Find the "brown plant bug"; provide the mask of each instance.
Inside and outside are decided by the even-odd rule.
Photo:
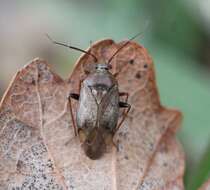
[[[64,46],[87,54],[93,57],[96,64],[95,68],[88,74],[86,78],[80,81],[79,94],[74,93],[70,93],[68,98],[69,102],[72,121],[74,129],[75,136],[79,135],[80,142],[82,143],[82,147],[86,155],[91,159],[97,159],[101,157],[105,151],[107,146],[111,144],[115,145],[113,141],[113,137],[124,121],[131,107],[127,102],[129,94],[126,92],[119,92],[118,83],[115,77],[118,74],[113,74],[109,71],[112,67],[110,63],[114,57],[124,47],[129,44],[129,42],[141,34],[141,32],[130,39],[115,52],[108,61],[107,63],[98,63],[97,57],[91,53],[81,49],[58,42],[54,41],[47,35],[50,40],[55,44]],[[76,123],[73,114],[71,99],[77,100],[79,102],[76,114]],[[120,108],[127,109],[123,111],[122,120],[118,121],[120,116]],[[124,102],[120,101],[120,96],[124,96],[126,97]]]

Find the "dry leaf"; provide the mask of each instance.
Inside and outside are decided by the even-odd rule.
[[[147,52],[143,47],[131,41],[113,60],[113,73],[118,73],[117,78],[119,82],[120,92],[129,92],[129,102],[132,106],[131,111],[120,129],[113,139],[118,145],[118,151],[114,146],[98,160],[90,160],[81,149],[79,140],[74,135],[67,97],[70,92],[78,92],[78,85],[81,78],[85,76],[84,70],[92,68],[93,59],[89,56],[84,54],[78,61],[69,79],[65,81],[51,71],[49,67],[44,61],[37,59],[33,61],[20,71],[16,75],[2,100],[0,110],[0,190],[15,189],[35,189],[102,190],[158,190],[179,190],[183,189],[184,155],[181,147],[177,141],[174,134],[181,120],[181,115],[179,111],[167,109],[160,105],[159,97],[156,87],[152,61]],[[117,44],[110,40],[104,40],[94,44],[91,48],[91,53],[97,56],[100,62],[107,61],[111,56],[124,42]],[[74,102],[74,111],[78,105]]]
[[[210,190],[210,179],[208,179],[208,181],[203,184],[201,188],[198,189],[200,190]]]

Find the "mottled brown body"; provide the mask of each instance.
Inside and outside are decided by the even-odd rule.
[[[100,157],[106,150],[106,146],[112,143],[112,139],[117,129],[118,120],[119,116],[119,107],[128,107],[126,102],[122,105],[119,101],[120,94],[118,89],[118,85],[117,81],[113,75],[109,71],[109,64],[97,64],[95,69],[89,74],[85,80],[83,80],[81,84],[80,95],[78,95],[79,102],[77,110],[76,122],[77,128],[77,132],[82,143],[82,146],[87,156],[92,159],[96,159]],[[75,94],[71,97],[75,98]]]

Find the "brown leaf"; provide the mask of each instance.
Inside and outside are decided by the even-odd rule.
[[[129,102],[132,106],[132,110],[113,139],[118,145],[118,151],[114,146],[98,160],[91,160],[84,154],[79,141],[74,135],[67,97],[70,92],[78,92],[80,79],[84,77],[87,72],[93,65],[93,58],[84,54],[78,61],[69,80],[65,81],[51,71],[46,63],[38,59],[34,61],[17,73],[3,99],[1,104],[0,115],[0,189],[20,188],[25,189],[51,189],[102,190],[119,189],[125,190],[170,189],[183,189],[182,179],[184,171],[184,154],[181,147],[175,138],[174,134],[181,119],[180,112],[161,107],[156,86],[152,61],[145,49],[132,41],[128,46],[122,49],[112,61],[113,73],[118,73],[117,78],[119,82],[120,92],[129,92]],[[104,40],[93,44],[91,51],[101,62],[107,61],[111,56],[124,42],[117,44],[110,40]],[[78,104],[74,103],[74,111]]]
[[[207,181],[203,184],[201,188],[198,189],[201,190],[210,190],[210,179],[207,180],[209,181]]]

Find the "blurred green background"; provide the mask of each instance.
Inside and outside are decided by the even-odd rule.
[[[184,117],[182,127],[178,133],[178,137],[182,143],[186,152],[187,164],[185,178],[186,190],[195,190],[210,174],[210,71],[210,0],[174,0],[174,1],[162,0],[68,0],[54,1],[56,0],[34,1],[21,0],[19,1],[0,0],[0,56],[1,60],[0,65],[0,97],[2,95],[16,71],[33,58],[38,57],[44,58],[53,65],[54,70],[65,78],[69,75],[73,64],[79,56],[80,53],[63,48],[53,46],[47,39],[44,34],[47,33],[55,39],[66,43],[71,42],[72,45],[85,49],[89,46],[90,41],[94,41],[104,38],[111,38],[117,41],[127,39],[141,31],[145,32],[142,38],[136,40],[148,49],[155,63],[157,80],[162,103],[167,106],[180,109],[183,113]],[[147,22],[149,23],[149,27],[144,31]]]

